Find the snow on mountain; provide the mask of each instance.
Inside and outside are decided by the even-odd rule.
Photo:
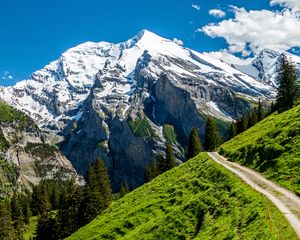
[[[260,53],[250,64],[242,65],[234,65],[238,70],[256,79],[258,79],[262,81],[262,82],[275,87],[277,86],[277,82],[276,80],[280,65],[280,55],[283,53],[281,52],[269,49],[265,49],[260,52]],[[300,70],[300,57],[296,56],[287,52],[283,52],[288,56],[295,65],[299,72]]]
[[[255,80],[264,73],[257,71],[259,63],[244,67],[238,66],[234,67],[224,62],[183,47],[170,40],[158,36],[144,29],[136,36],[125,42],[116,44],[104,42],[95,43],[91,42],[84,43],[68,50],[57,60],[47,65],[42,69],[33,73],[29,79],[22,81],[11,87],[1,87],[0,92],[0,97],[10,104],[30,115],[40,126],[59,130],[63,129],[68,121],[78,116],[83,102],[89,94],[92,87],[95,83],[96,78],[101,79],[101,90],[97,96],[105,102],[113,97],[124,110],[130,107],[129,99],[136,89],[135,71],[138,61],[147,55],[152,58],[145,69],[153,78],[158,79],[161,74],[167,72],[173,73],[181,78],[192,78],[196,81],[205,82],[209,85],[222,85],[248,98],[263,97],[270,98],[274,97],[274,89],[267,83]],[[207,111],[215,113],[219,117],[230,119],[226,113],[221,114],[222,110],[215,111],[216,106],[208,99],[202,99]],[[265,60],[262,67],[268,69],[273,67],[272,56]]]

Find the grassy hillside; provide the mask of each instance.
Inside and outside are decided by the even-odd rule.
[[[220,153],[233,161],[237,161],[262,173],[268,178],[289,189],[299,195],[300,195],[300,116],[300,106],[281,114],[275,113],[253,127],[221,146]]]
[[[256,192],[242,182],[231,173],[210,159],[207,155],[203,153],[179,167],[173,169],[139,188],[112,204],[112,206],[89,224],[79,230],[67,239],[106,239],[126,239],[131,240],[140,239],[221,239],[297,239],[284,218],[272,204],[260,194]]]

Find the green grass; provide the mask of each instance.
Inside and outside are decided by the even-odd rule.
[[[167,143],[174,144],[172,143],[176,143],[176,137],[177,139],[174,129],[175,128],[171,125],[166,124],[164,125],[163,126],[163,133],[165,140],[166,138]]]
[[[92,239],[126,239],[130,240],[157,239],[215,239],[261,239],[297,239],[284,217],[267,199],[237,178],[233,174],[210,159],[207,154],[203,153],[183,164],[163,174],[117,201],[101,215],[67,239],[85,240]],[[270,212],[271,219],[267,218]]]
[[[29,224],[26,231],[23,236],[24,238],[24,240],[27,240],[34,239],[36,227],[37,225],[38,217],[36,216],[32,217],[31,216]]]
[[[300,112],[300,106],[280,114],[275,113],[253,127],[224,144],[220,148],[219,152],[230,159],[230,160],[239,162],[243,165],[250,167],[264,174],[269,179],[276,182],[280,185],[300,195]]]
[[[153,130],[146,117],[140,117],[142,118],[137,118],[133,120],[131,118],[129,121],[129,125],[131,129],[135,136],[145,138],[149,138],[154,139],[156,138],[155,131]]]

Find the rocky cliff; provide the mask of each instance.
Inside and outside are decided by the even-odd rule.
[[[156,153],[163,152],[168,138],[165,130],[167,125],[173,131],[176,139],[172,143],[178,162],[184,159],[184,151],[191,128],[196,127],[202,139],[204,138],[205,120],[208,115],[214,116],[222,132],[232,120],[237,118],[260,99],[268,101],[276,97],[275,86],[271,81],[265,81],[248,71],[250,67],[240,68],[183,47],[170,40],[158,36],[145,30],[128,41],[116,44],[104,42],[96,43],[88,42],[68,50],[58,59],[33,74],[28,80],[22,81],[13,87],[4,87],[0,89],[0,97],[13,106],[28,114],[42,129],[55,136],[57,144],[79,173],[84,173],[88,166],[98,156],[106,161],[115,190],[125,180],[132,188],[142,184],[145,167]]]
[[[0,102],[0,157],[1,155],[0,176],[1,194],[9,188],[12,187],[16,187],[30,189],[33,184],[37,184],[41,179],[48,178],[67,179],[73,176],[77,177],[76,172],[69,161],[61,154],[58,148],[47,141],[47,137],[31,119],[23,113],[7,105],[6,103]]]

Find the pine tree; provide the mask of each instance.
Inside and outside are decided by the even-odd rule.
[[[189,139],[189,143],[188,147],[187,156],[186,155],[187,160],[192,158],[199,154],[202,150],[201,142],[197,131],[196,128],[193,128],[191,131]]]
[[[36,240],[54,240],[61,239],[59,236],[58,229],[59,231],[59,225],[56,216],[57,215],[53,212],[46,212],[48,213],[44,213],[39,216],[37,225],[36,230]]]
[[[249,128],[255,125],[258,121],[258,109],[254,108],[251,113],[249,120]]]
[[[80,187],[76,184],[75,178],[72,178],[68,183],[65,192],[64,192],[60,202],[60,206],[57,215],[57,220],[59,224],[59,231],[57,231],[58,236],[62,239],[70,235],[82,226],[81,213],[81,208],[83,200],[83,194]]]
[[[283,54],[281,57],[280,70],[279,74],[278,75],[278,83],[279,81],[278,91],[276,99],[276,109],[280,112],[293,108],[294,105],[296,101],[299,97],[299,81],[297,78],[297,74],[296,69],[293,63]]]
[[[99,189],[99,186],[95,172],[93,167],[89,167],[89,168],[86,173],[85,180],[86,180],[85,193],[85,197],[83,205],[84,210],[85,208],[84,215],[84,222],[87,223],[97,216],[102,210],[102,204],[104,200]]]
[[[121,184],[120,193],[120,197],[125,197],[123,196],[127,195],[130,191],[126,180],[125,182]]]
[[[159,167],[160,169],[164,168],[165,162],[164,157],[161,155],[157,155],[155,160],[151,160],[150,164],[146,167],[145,174],[145,182],[149,182],[153,179],[157,177],[160,173]]]
[[[109,206],[112,200],[112,190],[110,184],[109,177],[104,162],[98,158],[97,158],[95,162],[87,171],[85,179],[86,181],[84,208],[85,209],[84,218],[86,223],[90,221],[104,210]]]
[[[263,121],[264,116],[262,103],[260,99],[258,103],[257,114],[257,119],[259,123],[262,119]]]
[[[22,207],[21,203],[19,199],[19,195],[15,192],[14,193],[11,202],[11,217],[12,215],[13,226],[15,230],[15,238],[18,239],[22,239],[22,237],[25,225],[24,224],[24,219],[23,214]]]
[[[112,201],[112,191],[110,182],[106,166],[105,167],[104,161],[100,160],[97,156],[95,163],[94,164],[94,169],[99,185],[99,189],[104,201],[102,206],[103,208],[104,209],[108,207]]]
[[[238,132],[237,134],[237,127],[235,122],[232,122],[230,128],[230,139],[231,139],[236,136],[237,136]]]
[[[241,120],[241,132],[242,132],[246,131],[249,127],[249,113],[245,113],[247,114],[244,114]]]
[[[7,240],[15,240],[16,238],[14,231],[12,219],[11,214],[10,205],[8,201],[9,200],[3,199],[5,200],[0,200],[0,239]]]
[[[206,124],[205,138],[204,145],[204,146],[207,151],[212,151],[216,149],[221,143],[222,141],[217,128],[212,118],[213,117],[208,117]]]
[[[166,164],[166,168],[165,170],[167,171],[175,167],[176,165],[176,160],[174,155],[172,146],[171,144],[167,144],[166,151],[166,158],[165,160]]]
[[[162,154],[158,154],[157,157],[157,176],[166,171],[167,171],[166,161],[163,155]],[[155,174],[154,175],[156,178]]]

